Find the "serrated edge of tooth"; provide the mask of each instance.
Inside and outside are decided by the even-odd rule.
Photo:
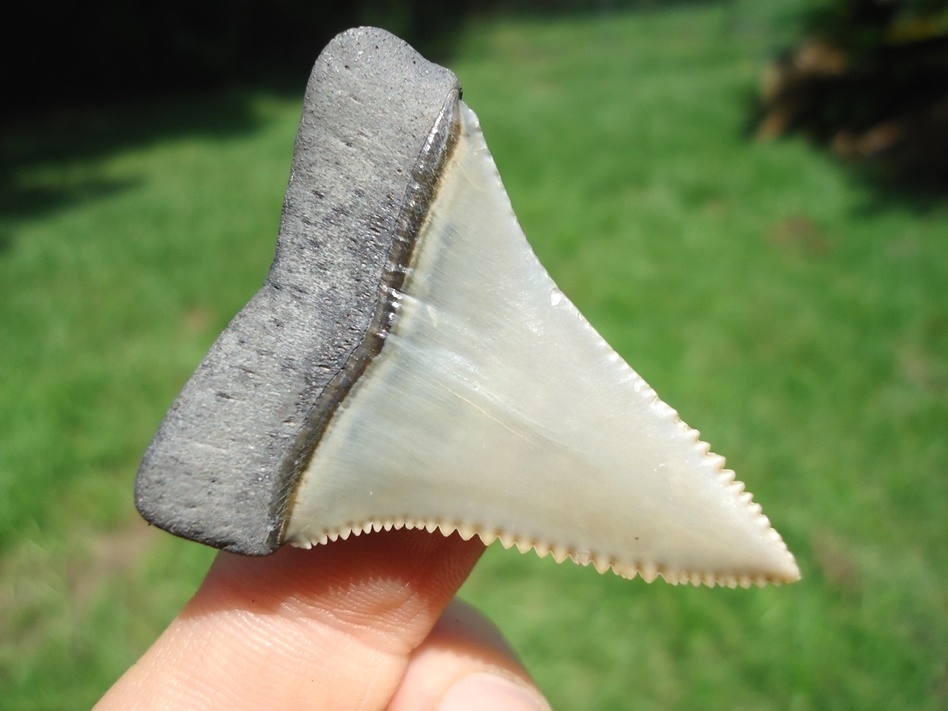
[[[633,579],[637,576],[650,583],[660,577],[671,585],[687,583],[712,587],[718,585],[733,588],[792,582],[800,577],[782,577],[734,572],[730,573],[714,573],[709,571],[673,570],[643,560],[627,563],[600,556],[590,551],[580,550],[546,541],[521,537],[512,532],[485,528],[469,522],[418,519],[406,516],[349,523],[346,527],[324,531],[308,541],[291,541],[292,545],[307,548],[366,532],[400,529],[423,529],[430,533],[439,531],[446,536],[456,532],[466,541],[477,535],[486,546],[498,541],[505,549],[515,547],[522,553],[527,553],[532,548],[540,558],[551,557],[559,564],[568,558],[582,566],[592,566],[601,573],[611,570],[620,577]],[[691,439],[718,481],[742,503],[769,542],[780,549],[795,563],[787,545],[741,480],[737,479],[734,471],[725,467],[726,458],[710,451],[710,445],[700,439],[700,432],[684,423],[670,406],[669,412],[675,417]]]
[[[568,558],[582,566],[593,566],[600,574],[610,570],[619,577],[630,579],[640,577],[649,584],[660,577],[671,586],[686,583],[711,587],[719,586],[732,588],[783,584],[793,580],[760,574],[756,575],[744,572],[718,573],[696,570],[676,570],[645,561],[622,563],[587,551],[520,537],[510,532],[481,528],[471,523],[430,520],[416,520],[405,516],[355,523],[343,528],[324,531],[310,539],[287,541],[292,546],[306,549],[374,531],[403,529],[412,530],[438,531],[445,537],[457,532],[465,541],[477,536],[487,547],[496,541],[506,548],[516,547],[523,554],[533,549],[540,558],[551,557],[559,564]],[[777,532],[771,527],[767,532],[772,540],[786,546]]]

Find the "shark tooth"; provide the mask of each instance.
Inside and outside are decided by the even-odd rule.
[[[634,577],[733,586],[797,580],[800,571],[785,544],[725,464],[592,328],[538,262],[517,221],[475,115],[460,98],[458,79],[382,29],[359,28],[336,37],[319,56],[308,86],[274,262],[264,285],[221,335],[165,417],[139,468],[135,503],[149,521],[173,533],[237,553],[263,555],[286,543],[306,547],[370,531],[406,527],[472,536]]]

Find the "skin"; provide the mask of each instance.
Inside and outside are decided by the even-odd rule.
[[[268,557],[252,558],[220,553],[196,595],[149,650],[105,695],[95,709],[254,709],[386,709],[393,711],[436,709],[550,709],[530,677],[498,631],[473,609],[453,598],[485,549],[479,540],[404,530],[361,535],[304,551],[287,547]]]

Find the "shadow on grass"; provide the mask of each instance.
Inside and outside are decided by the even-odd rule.
[[[802,135],[808,140],[811,150],[827,154],[843,167],[852,182],[860,187],[866,198],[856,211],[857,216],[870,216],[894,208],[908,209],[920,216],[924,217],[948,205],[948,175],[893,163],[886,160],[863,160],[849,159],[840,155],[825,141],[809,136],[802,130],[789,131],[782,135],[773,137],[760,137],[759,132],[761,117],[760,99],[756,91],[748,91],[743,99],[745,121],[740,133],[745,141],[775,141],[793,139]]]
[[[66,105],[33,114],[28,109],[1,120],[3,131],[0,135],[0,254],[12,245],[10,223],[43,215],[81,203],[115,195],[137,185],[135,179],[111,180],[89,171],[63,171],[62,165],[101,160],[124,150],[170,138],[186,136],[226,137],[252,132],[259,125],[252,106],[253,97],[264,91],[282,96],[302,95],[306,80],[305,72],[262,73],[247,88],[221,88],[200,96],[196,91],[141,97],[109,103],[90,95],[95,103],[87,106]],[[638,11],[655,11],[676,6],[713,4],[721,0],[590,0],[586,2],[564,1],[541,5],[527,1],[499,7],[486,2],[480,14],[522,15],[555,19],[563,16]],[[423,52],[435,61],[443,61],[453,55],[462,23],[445,23],[438,12],[420,12],[407,27],[399,28],[395,17],[367,11],[357,18],[415,38]],[[320,45],[343,27],[320,27]]]
[[[262,92],[286,96],[303,93],[300,82],[272,81],[252,88],[221,90],[209,95],[164,96],[105,106],[61,109],[7,123],[0,141],[0,225],[47,214],[77,204],[120,193],[139,184],[135,179],[108,179],[89,170],[67,170],[64,165],[101,161],[123,151],[170,139],[185,137],[225,138],[254,132],[260,123],[254,109],[254,99]],[[0,252],[11,247],[12,239],[8,229],[0,233]]]
[[[929,216],[948,205],[948,184],[905,176],[892,177],[866,166],[856,165],[847,166],[852,180],[864,188],[868,198],[853,212],[860,217],[869,217],[883,213],[893,208],[907,208],[920,217]]]

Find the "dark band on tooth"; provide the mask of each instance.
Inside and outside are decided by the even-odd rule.
[[[306,427],[298,440],[293,454],[287,458],[284,478],[290,485],[286,495],[274,502],[274,517],[282,519],[285,530],[287,511],[291,508],[295,489],[332,417],[355,383],[382,349],[386,338],[397,316],[398,302],[422,228],[426,219],[445,166],[457,142],[460,127],[457,110],[460,91],[450,94],[438,116],[414,167],[395,229],[395,235],[387,266],[379,286],[379,303],[364,340],[315,403]]]

